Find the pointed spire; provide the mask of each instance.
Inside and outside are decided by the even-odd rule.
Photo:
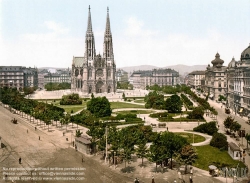
[[[110,34],[111,34],[110,24],[109,13],[109,9],[107,6],[107,12],[106,25],[105,35]]]
[[[88,32],[92,32],[92,23],[91,18],[90,5],[89,6],[88,20],[87,31]]]

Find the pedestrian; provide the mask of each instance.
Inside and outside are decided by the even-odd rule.
[[[35,128],[35,132],[37,130],[36,126]]]
[[[72,145],[74,148],[74,141],[71,143],[73,143]]]
[[[75,143],[75,149],[77,152],[77,145]]]
[[[135,178],[134,183],[139,183],[139,179]]]
[[[168,132],[168,128],[167,126],[167,130]]]
[[[19,159],[19,164],[21,164],[21,156]]]
[[[189,177],[190,183],[193,183],[192,177],[191,176]]]
[[[193,167],[190,167],[190,174],[193,174]]]
[[[39,135],[39,139],[40,141],[40,137]]]
[[[152,183],[155,183],[154,178],[154,176],[152,176]]]
[[[28,130],[27,128],[27,132],[28,134]]]

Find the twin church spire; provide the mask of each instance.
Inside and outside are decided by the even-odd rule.
[[[86,34],[85,43],[85,58],[87,58],[87,60],[92,60],[94,59],[96,55],[95,46],[94,34],[93,34],[91,17],[90,5],[89,7],[88,18],[88,22]],[[107,12],[106,25],[104,36],[103,51],[103,57],[108,60],[113,59],[113,49],[112,36],[110,27],[109,8],[107,8]]]

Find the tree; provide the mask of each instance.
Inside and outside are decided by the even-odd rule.
[[[216,126],[216,122],[212,121],[212,122],[205,123],[198,126],[194,128],[193,127],[193,131],[204,133],[207,133],[209,135],[214,135],[212,134],[217,133],[218,129]]]
[[[229,116],[224,120],[224,124],[225,128],[229,129],[231,133],[231,131],[237,132],[236,131],[240,130],[241,126],[237,121],[233,121],[235,120],[230,116]]]
[[[229,129],[231,125],[234,121],[234,119],[230,116],[228,116],[224,121],[224,127],[228,129]]]
[[[145,96],[144,101],[146,102],[145,107],[146,108],[160,109],[164,109],[165,104],[164,103],[164,95],[157,93],[159,92],[154,91],[153,92],[149,92],[149,94]]]
[[[188,145],[183,146],[179,154],[179,156],[178,156],[180,161],[183,162],[188,165],[192,165],[194,163],[197,158],[197,154],[195,148],[191,145],[188,144]]]
[[[173,95],[167,99],[166,100],[166,110],[168,110],[168,112],[172,113],[181,112],[181,109],[183,104],[179,96],[177,95]]]
[[[188,145],[183,146],[180,151],[177,155],[177,158],[178,160],[186,165],[192,165],[195,161],[197,158],[197,154],[195,148],[191,145],[188,144]],[[187,167],[186,168],[187,170]]]
[[[60,105],[77,105],[82,104],[82,100],[80,99],[79,94],[78,94],[72,93],[74,94],[64,95],[63,94],[61,101],[60,100]]]
[[[202,107],[197,107],[193,108],[193,111],[189,112],[189,113],[187,118],[192,119],[203,119],[204,112],[204,108]]]
[[[216,147],[222,150],[227,150],[228,146],[227,138],[224,134],[220,133],[214,133],[211,142],[210,140],[210,145],[214,147]]]
[[[147,156],[148,150],[147,146],[146,145],[146,141],[144,141],[146,140],[142,141],[142,143],[140,143],[136,149],[136,153],[137,157],[141,158],[142,160],[142,167],[143,165],[143,159]]]
[[[76,130],[76,135],[74,136],[78,137],[82,137],[80,136],[84,133],[79,130]]]
[[[172,159],[174,154],[179,152],[183,146],[188,144],[187,140],[185,138],[175,134],[171,132],[164,132],[162,133],[157,135],[156,139],[155,139],[150,147],[150,151],[149,156],[150,161],[156,162],[156,164],[160,162],[164,161],[169,158],[171,159],[171,170],[172,168]],[[157,169],[157,164],[156,167]]]
[[[101,117],[110,116],[112,112],[112,110],[110,106],[110,103],[106,97],[98,97],[96,98],[92,98],[89,102],[88,100],[87,106],[87,110],[89,110],[94,116],[98,118]]]
[[[188,144],[187,140],[183,137],[170,132],[164,132],[166,133],[162,133],[162,139],[166,148],[168,153],[167,153],[169,156],[171,160],[171,170],[173,167],[172,159],[174,154],[174,153],[178,152],[183,146]]]

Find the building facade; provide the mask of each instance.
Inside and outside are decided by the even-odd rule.
[[[92,25],[90,9],[89,7],[88,22],[85,40],[85,48],[84,57],[73,57],[72,65],[71,80],[71,91],[77,91],[87,93],[102,93],[106,92],[108,93],[116,91],[116,82],[115,78],[116,74],[116,65],[114,60],[113,45],[112,34],[111,34],[109,13],[109,9],[107,9],[106,27],[104,35],[103,52],[103,56],[99,55],[101,54],[96,55],[94,34],[92,30]]]
[[[205,91],[209,96],[209,98],[216,100],[220,97],[218,96],[221,95],[225,96],[227,88],[227,85],[226,78],[225,74],[227,67],[223,66],[224,61],[222,59],[221,60],[218,52],[215,56],[215,59],[211,61],[211,62],[213,66],[211,68],[209,64],[205,72],[205,88],[204,86]]]
[[[196,89],[201,88],[201,82],[203,78],[204,80],[205,76],[205,71],[194,71],[188,74],[188,85],[193,88]]]
[[[147,86],[151,86],[155,85],[164,86],[170,85],[168,86],[174,86],[178,84],[179,78],[179,74],[177,71],[170,69],[152,69],[154,70],[140,71],[134,71],[130,77],[131,84],[133,84],[133,88],[136,89],[146,89]]]
[[[118,69],[116,72],[116,81],[118,82],[125,83],[123,82],[128,82],[128,72],[125,71],[121,69]]]
[[[250,113],[250,44],[241,54],[240,61],[235,61],[234,57],[231,62],[228,64],[228,68],[226,73],[227,77],[228,88],[226,89],[228,90],[227,95],[227,104],[235,113],[239,113],[246,116]]]
[[[20,91],[22,91],[24,87],[37,87],[38,85],[38,72],[36,68],[28,68],[20,66],[0,66],[0,87],[9,87],[16,88]]]

